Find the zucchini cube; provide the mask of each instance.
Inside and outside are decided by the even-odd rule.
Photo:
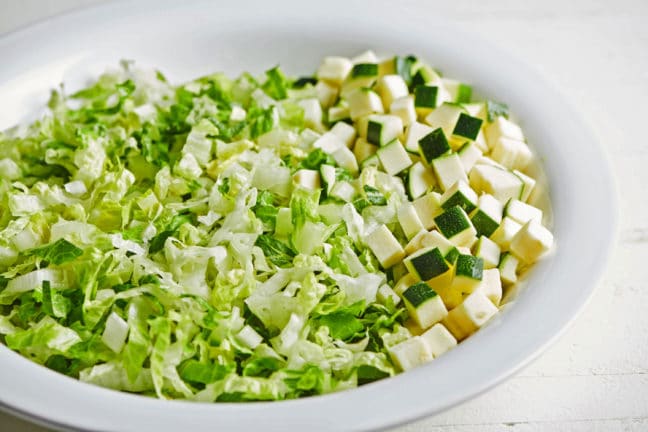
[[[521,224],[525,224],[530,221],[533,220],[539,223],[542,223],[543,214],[542,210],[516,199],[511,199],[506,205],[504,209],[504,214],[517,222]]]
[[[422,249],[407,257],[404,262],[409,271],[421,280],[428,282],[440,277],[446,277],[449,272],[451,276],[451,266],[446,262],[442,253],[438,248],[425,248],[427,249]]]
[[[423,225],[426,230],[432,229],[435,225],[434,217],[441,213],[440,196],[437,192],[431,192],[416,199],[412,202]]]
[[[306,98],[298,101],[298,106],[302,108],[303,112],[303,119],[306,126],[314,129],[320,131],[323,129],[323,112],[321,104],[317,98]]]
[[[446,209],[456,206],[460,206],[462,208],[468,213],[472,212],[477,207],[478,201],[477,195],[464,180],[458,180],[455,184],[445,191],[441,198],[441,208]]]
[[[412,165],[412,161],[406,150],[398,140],[393,140],[392,142],[378,149],[377,154],[382,166],[387,174],[392,175],[392,176],[399,173]]]
[[[418,141],[419,152],[426,163],[431,164],[433,160],[447,153],[451,150],[445,135],[441,128],[437,128],[423,137]]]
[[[500,256],[501,252],[499,247],[494,241],[483,235],[478,238],[478,239],[475,245],[474,250],[474,255],[481,258],[484,262],[484,268],[489,269],[497,267],[500,260]]]
[[[500,278],[500,274],[497,268],[490,269],[484,270],[483,275],[481,282],[477,288],[480,291],[487,297],[491,300],[495,306],[499,306],[501,301],[503,292],[502,289],[502,282]]]
[[[349,74],[353,66],[352,62],[349,59],[341,57],[325,57],[318,69],[316,75],[319,80],[324,80],[339,87]]]
[[[426,116],[425,121],[427,124],[434,128],[441,128],[446,136],[447,137],[451,136],[459,118],[463,111],[462,107],[453,103],[443,103]]]
[[[418,85],[414,90],[414,104],[418,114],[421,115],[426,115],[433,109],[437,106],[437,98],[439,90],[438,86],[424,85]]]
[[[461,113],[458,118],[457,122],[453,130],[453,135],[459,136],[465,138],[467,138],[471,140],[475,140],[481,128],[483,121],[480,119],[469,115],[464,113]]]
[[[492,196],[488,194],[483,194],[478,198],[477,208],[470,215],[472,223],[476,230],[478,235],[487,237],[491,236],[500,225],[502,219],[503,207],[501,203]]]
[[[348,148],[346,146],[342,146],[333,152],[331,155],[337,164],[341,167],[346,169],[352,173],[358,173],[359,169],[357,160],[353,152]]]
[[[332,134],[341,140],[348,148],[352,147],[355,141],[356,137],[356,131],[354,127],[346,123],[342,122],[337,122],[331,129],[329,133]]]
[[[408,194],[411,199],[416,199],[431,190],[436,184],[436,179],[433,172],[420,161],[413,164],[408,171],[407,184]]]
[[[459,81],[445,78],[441,78],[444,86],[450,95],[452,99],[451,100],[456,103],[469,103],[471,99],[472,95],[472,87],[466,84]]]
[[[353,150],[354,155],[357,161],[361,163],[371,156],[376,154],[378,147],[368,142],[363,138],[357,138],[354,145]]]
[[[401,206],[397,213],[397,217],[403,231],[408,239],[409,240],[415,236],[419,232],[424,229],[423,225],[413,205],[409,202],[404,202]]]
[[[448,312],[442,300],[434,290],[424,282],[420,282],[411,286],[404,291],[402,295],[407,309],[410,315],[417,324],[423,329],[428,328],[440,321],[447,316]]]
[[[354,64],[351,70],[350,75],[351,78],[370,77],[378,77],[378,63],[358,63]]]
[[[328,119],[329,123],[341,122],[341,121],[350,119],[350,112],[348,104],[344,103],[345,104],[340,104],[333,106],[328,109]]]
[[[517,170],[513,170],[513,173],[523,182],[523,187],[521,195],[519,199],[524,202],[528,201],[534,189],[535,189],[536,181],[532,178]]]
[[[479,284],[483,278],[484,264],[483,260],[481,258],[470,255],[459,254],[456,261],[455,272],[455,276],[453,282],[454,286],[463,293],[472,293]]]
[[[508,217],[504,217],[499,227],[491,234],[490,239],[499,245],[502,250],[509,250],[511,243],[515,235],[519,232],[522,227],[519,223]]]
[[[398,138],[403,133],[403,123],[399,116],[391,115],[382,115],[376,114],[374,115],[370,115],[367,119],[366,139],[369,142],[376,145],[382,146]]]
[[[337,135],[329,132],[323,134],[313,142],[313,148],[318,148],[328,154],[332,153],[338,149],[345,146],[345,142]],[[343,123],[337,123],[340,124],[345,124]]]
[[[407,127],[416,121],[416,112],[414,104],[414,99],[410,96],[405,96],[393,100],[389,106],[389,113],[397,116],[401,118],[403,125]]]
[[[455,249],[455,246],[436,230],[428,231],[422,230],[413,237],[406,246],[405,249],[406,254],[410,255],[417,251],[417,250],[429,248],[438,248],[444,257],[453,249]]]
[[[410,370],[427,362],[433,360],[433,356],[428,347],[419,336],[414,336],[399,343],[389,348],[388,351],[394,364],[403,371]]]
[[[434,130],[425,124],[414,121],[408,127],[406,132],[405,141],[405,147],[409,152],[419,154],[419,140]]]
[[[349,111],[351,119],[355,121],[364,116],[375,113],[383,113],[384,111],[381,100],[378,94],[367,88],[358,88],[349,93],[347,98],[349,106]]]
[[[483,292],[477,290],[465,298],[461,304],[449,312],[443,323],[454,336],[457,340],[461,340],[473,333],[481,327],[497,313],[498,309]]]
[[[520,141],[525,141],[524,135],[520,127],[512,121],[500,116],[495,119],[492,123],[488,124],[485,130],[485,137],[488,144],[489,148],[493,149],[497,141],[502,137],[508,138]]]
[[[397,293],[387,284],[382,284],[379,288],[377,292],[377,298],[381,303],[386,304],[390,301],[395,305],[400,303],[401,299]]]
[[[293,174],[293,182],[299,186],[306,189],[313,190],[320,189],[321,185],[320,177],[320,173],[318,171],[306,169],[301,169]]]
[[[447,330],[443,324],[437,323],[429,329],[419,336],[425,343],[434,357],[436,358],[448,351],[457,345],[457,341],[451,333]]]
[[[465,211],[460,206],[455,206],[446,210],[442,213],[434,218],[435,223],[440,232],[451,242],[457,246],[470,246],[474,243],[476,235],[476,231]]]
[[[340,95],[343,97],[347,97],[354,91],[361,88],[368,88],[372,87],[378,78],[378,72],[379,68],[377,63],[367,62],[360,63],[355,63],[346,79],[342,84]]]
[[[457,153],[450,153],[450,154],[439,157],[433,160],[431,164],[433,168],[439,184],[444,191],[460,180],[468,182],[465,170]]]
[[[509,169],[518,169],[523,170],[528,166],[534,156],[525,142],[504,137],[500,137],[496,142],[491,153],[491,157],[502,165]]]
[[[383,268],[388,268],[401,261],[402,261],[405,256],[404,251],[400,244],[386,225],[382,225],[365,237],[365,242],[377,258]]]
[[[446,252],[445,258],[446,261],[450,264],[454,266],[456,264],[459,254],[460,256],[460,252],[454,245],[447,254]]]
[[[402,77],[399,75],[389,74],[391,75],[384,75],[379,78],[376,85],[376,89],[382,100],[384,107],[390,107],[395,100],[408,96],[409,92],[407,85]]]
[[[506,285],[514,285],[517,281],[517,271],[519,264],[519,260],[512,254],[507,252],[507,253],[502,254],[498,268],[500,275],[501,281]]]
[[[420,281],[416,276],[410,273],[407,273],[401,277],[396,283],[394,287],[394,292],[401,296],[406,289]]]
[[[512,252],[526,263],[531,264],[538,260],[539,258],[550,250],[553,243],[553,234],[536,220],[530,220],[518,231],[511,241],[510,248]]]
[[[496,166],[479,163],[472,168],[469,177],[471,187],[476,191],[490,194],[504,204],[511,198],[519,199],[523,193],[524,185],[523,181],[515,174],[507,170]]]
[[[481,149],[477,146],[476,142],[468,141],[461,146],[457,152],[459,156],[463,166],[466,173],[469,173],[478,160],[482,157],[483,153]]]
[[[334,104],[338,97],[338,88],[335,86],[326,82],[326,81],[321,80],[316,83],[314,87],[317,95],[317,98],[323,108],[328,109]],[[245,120],[244,116],[241,120]]]
[[[351,202],[356,194],[356,189],[350,182],[346,181],[338,181],[340,182],[335,182],[329,194],[330,197],[346,202]]]

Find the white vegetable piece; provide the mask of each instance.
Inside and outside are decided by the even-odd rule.
[[[322,80],[321,80],[316,83],[315,88],[317,94],[317,98],[320,103],[322,107],[326,109],[331,107],[335,102],[338,96],[338,91],[337,87]]]
[[[517,170],[513,170],[513,173],[522,181],[523,185],[523,189],[521,195],[519,199],[524,202],[528,201],[535,188],[536,184],[536,180]]]
[[[542,255],[549,251],[553,243],[553,234],[536,220],[529,220],[518,232],[511,241],[510,247],[512,252],[528,264],[531,264],[538,260]]]
[[[376,89],[382,100],[384,107],[390,107],[393,101],[400,98],[408,96],[409,92],[407,85],[400,75],[384,75],[377,80]]]
[[[427,344],[418,336],[414,336],[388,349],[391,358],[395,365],[404,371],[410,370],[417,366],[433,360],[433,356]]]
[[[356,188],[352,184],[347,181],[341,181],[335,183],[330,193],[330,196],[341,200],[347,202],[351,202],[356,194]]]
[[[499,270],[495,268],[483,270],[482,279],[476,290],[481,291],[495,306],[499,306],[502,296],[502,283]]]
[[[340,148],[345,146],[345,142],[336,134],[330,132],[323,133],[313,144],[313,148],[318,148],[326,153],[331,154]],[[343,124],[342,122],[337,124]]]
[[[336,57],[332,56],[330,57],[325,57],[316,74],[318,79],[327,81],[339,87],[344,80],[345,80],[354,64],[349,59],[342,57]]]
[[[361,117],[374,113],[383,113],[384,111],[381,99],[374,91],[364,88],[360,88],[351,92],[348,96],[348,101],[351,120],[357,120]]]
[[[419,327],[423,329],[428,328],[437,323],[446,317],[448,313],[441,297],[431,288],[426,283],[420,282],[402,291],[402,296],[409,314]],[[426,291],[422,297],[419,292],[412,294],[412,292],[420,288]]]
[[[298,105],[303,109],[304,115],[304,122],[307,127],[310,127],[316,130],[320,130],[323,128],[322,121],[323,115],[322,106],[317,98],[309,98],[298,101]]]
[[[369,143],[363,138],[358,138],[355,142],[353,149],[354,155],[359,163],[361,163],[371,156],[377,153],[378,148],[379,147]]]
[[[388,268],[402,260],[405,256],[403,248],[386,225],[381,225],[365,237],[365,242],[377,258],[383,268]]]
[[[420,219],[414,206],[410,202],[406,202],[401,205],[398,211],[397,216],[399,222],[405,234],[408,239],[412,239],[417,233],[424,229],[423,225]]]
[[[394,99],[389,106],[389,110],[390,114],[400,117],[405,127],[416,121],[416,113],[415,108],[414,101],[413,97],[409,96]]]
[[[387,284],[384,284],[379,287],[377,294],[377,299],[383,303],[387,303],[390,298],[395,306],[400,303],[401,299],[397,293]]]
[[[413,164],[408,173],[408,193],[412,199],[416,199],[431,190],[436,184],[436,179],[431,169],[427,167],[420,161]]]
[[[459,150],[458,153],[465,171],[466,173],[470,172],[476,163],[483,155],[482,151],[475,142],[469,141],[462,146]]]
[[[436,358],[448,351],[457,345],[457,341],[453,335],[449,332],[443,324],[437,323],[429,329],[419,336],[427,346],[432,354]]]
[[[452,243],[436,230],[428,231],[422,230],[414,236],[406,246],[405,251],[407,255],[411,255],[418,250],[432,248],[438,248],[444,256],[445,255],[456,246]]]
[[[418,154],[419,150],[419,140],[433,131],[434,129],[427,125],[415,121],[411,123],[407,129],[405,139],[405,148],[410,152]]]
[[[485,269],[495,268],[499,264],[500,256],[501,252],[499,246],[494,241],[489,238],[484,236],[480,236],[475,246],[475,251],[474,255],[483,259]]]
[[[378,63],[378,59],[375,53],[371,50],[367,50],[359,54],[355,57],[351,59],[352,64],[367,63]]]
[[[356,137],[356,131],[354,127],[346,123],[342,122],[338,122],[331,128],[330,133],[336,136],[348,147],[352,147],[355,141]]]
[[[441,127],[446,137],[451,137],[455,126],[463,109],[459,106],[455,104],[445,103],[434,109],[425,119],[425,122],[434,129]]]
[[[86,193],[87,192],[87,188],[84,182],[83,182],[79,180],[76,180],[65,184],[64,187],[66,191],[67,192],[73,195],[82,195]]]
[[[531,220],[541,223],[542,222],[543,214],[542,210],[516,199],[511,199],[507,204],[505,210],[505,214],[512,219],[521,224],[524,224]]]
[[[510,253],[505,253],[502,257],[499,264],[498,268],[500,272],[500,277],[503,283],[507,285],[511,285],[517,282],[517,270],[519,265],[519,261],[517,257]]]
[[[342,146],[336,150],[331,154],[333,158],[339,166],[348,170],[352,173],[357,173],[359,169],[356,157],[350,149],[346,146]]]
[[[449,312],[443,323],[454,336],[457,340],[461,340],[473,333],[481,327],[497,313],[498,309],[488,297],[481,290],[477,290],[465,298],[461,304]]]
[[[511,198],[519,198],[524,188],[524,184],[520,178],[512,172],[499,168],[495,166],[478,163],[472,169],[469,177],[471,186],[475,191],[480,192],[488,193],[492,195],[502,203],[506,203]]]
[[[102,335],[102,340],[110,349],[116,353],[121,352],[126,340],[129,329],[128,323],[115,312],[111,312],[106,320],[104,331]]]
[[[236,337],[243,345],[250,349],[254,349],[263,342],[263,337],[256,332],[251,326],[245,325],[239,332]]]
[[[531,161],[533,156],[527,144],[522,141],[504,137],[500,137],[494,144],[490,157],[504,166],[509,169],[525,169]]]
[[[499,245],[501,249],[508,250],[510,246],[512,240],[522,227],[522,225],[512,219],[508,217],[504,217],[501,222],[499,227],[493,232],[489,238]]]
[[[306,189],[315,190],[321,188],[320,174],[318,171],[306,169],[301,169],[296,172],[293,176],[293,181],[298,185]]]
[[[441,195],[436,192],[431,192],[413,201],[413,205],[425,229],[428,230],[435,226],[434,217],[442,212],[440,200]]]
[[[485,129],[485,135],[488,145],[492,150],[499,138],[503,137],[521,141],[525,140],[524,134],[519,126],[512,121],[500,116],[495,119],[495,121],[487,125]]]
[[[458,181],[461,180],[467,183],[468,181],[465,170],[457,153],[451,153],[451,154],[439,157],[432,161],[432,166],[436,175],[439,184],[443,190],[446,190]]]
[[[395,175],[406,169],[412,165],[412,161],[407,152],[400,142],[398,140],[394,140],[393,142],[382,147],[377,150],[377,154],[383,168],[390,175]]]
[[[2,158],[4,159],[0,159],[0,178],[10,180],[15,180],[21,177],[22,173],[19,167],[16,162],[11,159],[7,158]]]

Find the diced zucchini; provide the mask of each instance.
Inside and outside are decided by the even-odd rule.
[[[473,333],[481,327],[497,313],[498,309],[483,292],[476,290],[464,299],[460,305],[450,311],[443,323],[452,334],[459,340],[461,340]]]
[[[459,157],[456,153],[452,153],[432,160],[432,166],[439,184],[444,191],[460,180],[468,183],[468,179],[466,173]]]
[[[405,147],[409,152],[419,154],[419,140],[433,131],[433,129],[425,124],[414,121],[408,127],[406,132],[405,141]]]
[[[512,254],[507,252],[507,253],[502,254],[498,268],[500,275],[501,280],[504,284],[509,285],[514,285],[517,281],[517,271],[519,264],[519,260]]]
[[[463,108],[459,105],[451,103],[444,103],[435,109],[425,118],[425,122],[433,128],[441,128],[446,136],[447,137],[451,136],[459,118],[463,111]]]
[[[447,153],[451,150],[445,135],[441,128],[437,128],[423,137],[418,141],[419,151],[423,159],[427,164],[431,164],[433,160]]]
[[[486,126],[485,131],[485,135],[488,146],[492,149],[499,138],[503,137],[521,141],[525,141],[524,135],[521,129],[518,125],[502,116],[499,116],[491,123]]]
[[[350,149],[345,146],[342,146],[333,152],[331,155],[335,161],[339,166],[348,170],[352,173],[358,173],[359,169],[357,160],[354,154]]]
[[[348,104],[341,104],[328,108],[328,122],[332,124],[333,123],[342,121],[350,119],[350,112]]]
[[[422,85],[418,85],[414,90],[414,104],[418,115],[422,117],[428,115],[437,105],[437,97],[439,89],[439,86]]]
[[[401,206],[398,211],[397,216],[399,222],[408,240],[412,238],[419,232],[424,229],[423,225],[413,205],[409,202],[404,202]]]
[[[314,170],[305,169],[301,169],[296,172],[293,176],[293,182],[298,185],[306,189],[315,190],[321,188],[320,176],[319,172]]]
[[[499,306],[501,301],[503,292],[502,289],[502,283],[500,277],[500,273],[497,268],[493,268],[484,270],[482,280],[477,289],[483,293],[487,297],[491,300],[495,306]]]
[[[434,218],[435,223],[439,230],[449,241],[458,246],[466,246],[470,247],[476,239],[476,231],[465,211],[459,205],[449,208],[439,215]]]
[[[376,167],[381,167],[380,160],[377,155],[378,154],[373,154],[362,161],[360,165],[362,169],[364,169],[371,166]]]
[[[378,94],[367,88],[357,88],[348,95],[349,110],[351,119],[355,121],[361,117],[374,113],[384,113],[383,109],[382,102]]]
[[[442,281],[449,282],[452,278],[452,267],[445,261],[444,257],[438,247],[422,249],[412,254],[405,259],[404,262],[409,271],[421,280],[429,283]]]
[[[475,142],[470,141],[465,143],[459,148],[458,153],[465,171],[467,173],[469,173],[478,160],[484,155]]]
[[[377,258],[383,268],[388,268],[402,260],[406,256],[403,249],[398,241],[387,227],[386,225],[382,225],[366,236],[365,242]]]
[[[351,70],[350,74],[350,78],[371,77],[378,77],[378,64],[375,62],[368,62],[366,63],[358,63],[354,64]]]
[[[476,139],[481,127],[483,121],[479,118],[473,117],[464,113],[461,113],[453,130],[453,135],[459,136],[465,138],[472,140]]]
[[[542,222],[543,214],[542,210],[516,199],[511,199],[506,205],[504,211],[504,215],[509,217],[519,223],[524,224],[532,220],[540,223]]]
[[[416,199],[412,202],[425,229],[428,230],[435,226],[434,217],[438,215],[442,211],[440,201],[440,195],[435,192],[430,192]]]
[[[345,202],[352,202],[354,197],[356,194],[356,189],[350,182],[346,181],[339,181],[335,182],[329,194],[330,197],[335,198],[341,200]]]
[[[327,81],[337,86],[340,86],[350,72],[353,65],[349,59],[341,57],[325,57],[316,74],[318,79]]]
[[[519,223],[508,217],[504,217],[501,222],[498,228],[489,236],[493,241],[499,245],[502,250],[509,250],[511,242],[513,238],[519,231],[522,227]]]
[[[377,145],[382,146],[400,137],[403,131],[403,124],[400,117],[393,115],[375,114],[368,116],[367,121],[366,138],[368,142]]]
[[[369,143],[363,138],[358,138],[355,142],[353,149],[354,156],[355,156],[357,161],[361,163],[371,156],[376,154],[379,147]]]
[[[504,204],[511,198],[520,199],[524,188],[524,184],[517,175],[509,171],[491,165],[481,164],[476,164],[470,172],[470,185],[475,191],[487,193],[492,195]]]
[[[536,220],[529,220],[518,232],[513,238],[510,245],[510,249],[514,254],[522,259],[526,264],[531,264],[538,260],[541,256],[549,251],[553,243],[553,234]]]
[[[434,290],[424,282],[420,282],[411,286],[404,291],[402,295],[407,309],[410,315],[419,326],[424,329],[428,328],[440,321],[447,316],[448,312],[442,300]]]
[[[352,92],[360,88],[371,88],[378,78],[378,63],[366,62],[364,63],[358,63],[354,64],[346,80],[343,82],[340,93],[342,97],[347,97]]]
[[[454,266],[455,265],[459,255],[460,255],[460,252],[457,247],[453,246],[450,250],[450,251],[446,253],[445,257],[444,257],[447,262]]]
[[[377,292],[377,298],[381,303],[386,304],[390,301],[395,305],[400,303],[401,299],[397,293],[387,284],[382,284],[379,288]]]
[[[393,175],[397,174],[411,166],[412,162],[407,152],[401,143],[397,140],[393,140],[392,142],[378,149],[377,154],[383,168],[389,175]]]
[[[481,258],[470,255],[459,254],[456,261],[455,272],[455,276],[452,284],[463,293],[472,293],[479,284],[483,277],[484,263]]]
[[[323,108],[327,109],[331,107],[336,101],[338,97],[338,88],[335,86],[326,82],[327,81],[319,80],[315,86],[315,90],[317,94],[317,98]],[[241,119],[244,120],[245,118]]]
[[[528,201],[536,185],[536,181],[532,178],[517,170],[513,170],[513,173],[522,181],[524,185],[521,195],[519,199],[524,202]]]
[[[469,103],[471,99],[472,95],[472,87],[466,84],[459,81],[445,78],[442,78],[441,80],[444,86],[450,95],[453,102],[458,103]]]
[[[313,148],[318,148],[326,153],[331,154],[340,148],[345,146],[345,144],[339,136],[330,132],[328,132],[323,134],[317,139],[313,142]],[[345,124],[343,123],[337,123],[340,124]]]
[[[393,101],[400,98],[408,96],[409,92],[407,85],[401,76],[392,74],[381,76],[378,80],[376,86],[376,90],[380,96],[385,107],[390,107]]]
[[[394,364],[403,371],[410,370],[434,359],[428,347],[419,336],[414,336],[403,341],[387,349]]]
[[[396,99],[394,99],[389,107],[390,114],[395,115],[401,118],[403,125],[407,127],[416,121],[416,112],[414,104],[414,100],[412,96],[406,96]]]
[[[454,206],[459,206],[469,213],[477,207],[478,199],[477,195],[464,180],[460,180],[445,191],[441,198],[441,206],[444,210]]]
[[[411,199],[416,199],[431,190],[436,185],[436,179],[432,170],[420,162],[415,162],[410,168],[408,174],[408,193]]]
[[[494,241],[483,235],[478,238],[476,245],[475,243],[474,251],[474,255],[481,258],[484,262],[484,268],[489,269],[497,267],[500,260],[500,254],[501,252],[499,247]]]
[[[485,121],[487,118],[487,113],[486,104],[483,102],[476,102],[474,103],[466,103],[462,104],[467,113],[472,116],[479,118]]]
[[[437,323],[429,329],[419,336],[425,343],[434,357],[438,357],[451,349],[457,345],[457,341],[451,333],[446,328],[443,324]]]
[[[428,248],[438,248],[445,257],[455,246],[436,230],[430,231],[422,230],[413,237],[406,246],[405,249],[406,254],[410,255],[418,250]]]
[[[502,220],[503,208],[502,204],[492,196],[488,194],[482,194],[478,200],[477,209],[471,213],[471,220],[478,234],[488,237],[498,228]]]
[[[407,273],[401,277],[397,282],[394,287],[394,291],[400,296],[405,290],[416,283],[420,280],[414,275],[410,273]]]
[[[336,136],[348,147],[352,147],[355,141],[356,137],[356,131],[354,127],[346,123],[342,122],[338,122],[331,128],[330,133]]]
[[[526,168],[531,161],[533,156],[528,146],[525,142],[504,137],[500,137],[495,143],[492,151],[490,157],[509,169],[518,169],[522,170]]]
[[[371,50],[368,50],[361,53],[355,57],[351,59],[351,61],[355,66],[355,64],[366,63],[373,63],[377,64],[379,62],[378,58],[375,53]]]

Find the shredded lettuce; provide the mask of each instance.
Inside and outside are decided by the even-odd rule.
[[[377,301],[377,287],[389,280],[362,239],[369,228],[378,223],[395,222],[395,208],[406,195],[397,182],[368,183],[337,164],[332,156],[312,146],[321,133],[308,129],[299,100],[318,97],[314,79],[291,80],[277,65],[258,78],[246,73],[234,80],[218,73],[173,87],[160,72],[139,70],[126,61],[118,69],[100,76],[91,86],[69,95],[61,89],[52,92],[48,115],[30,125],[0,134],[0,303],[0,341],[12,349],[56,371],[95,385],[167,399],[179,398],[212,402],[289,399],[351,388],[393,375],[396,370],[387,354],[387,346],[403,336],[406,309]],[[344,205],[322,192],[294,185],[291,176],[300,169],[319,170],[323,163],[335,167],[335,181],[359,182],[357,197]],[[410,57],[398,61],[395,70],[410,82]],[[334,217],[324,211],[325,205],[337,205]]]

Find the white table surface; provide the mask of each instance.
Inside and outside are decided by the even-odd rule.
[[[607,146],[621,195],[619,238],[607,270],[587,308],[563,337],[540,358],[516,376],[488,393],[437,416],[419,421],[395,430],[401,432],[436,431],[468,432],[587,431],[647,431],[648,427],[648,256],[648,168],[648,142],[645,131],[648,120],[648,0],[570,0],[516,1],[477,0],[454,2],[429,2],[430,10],[479,33],[535,66],[548,79],[554,82],[583,113],[601,142]],[[102,0],[0,0],[0,33],[72,8],[97,3]],[[21,432],[46,430],[0,412],[0,430]]]

